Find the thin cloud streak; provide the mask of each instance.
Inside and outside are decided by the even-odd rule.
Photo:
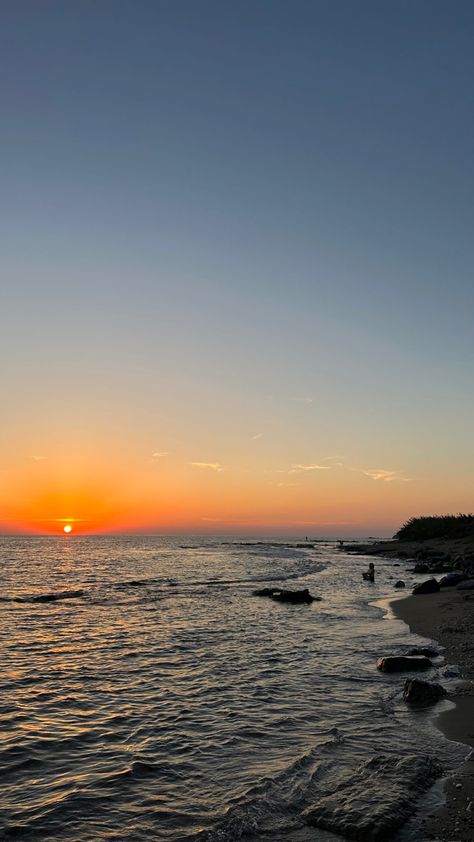
[[[295,473],[317,471],[322,471],[331,470],[331,466],[322,465],[316,464],[305,465],[301,464],[295,464],[291,466],[291,468],[288,473],[292,474]]]
[[[151,458],[152,463],[155,463],[159,461],[164,457],[168,456],[169,452],[165,451],[167,452],[154,452],[152,455],[152,460]]]
[[[375,481],[392,482],[396,481],[405,482],[411,482],[412,480],[400,473],[395,471],[391,471],[383,469],[375,469],[371,470],[363,470],[362,473],[366,476]]]
[[[222,472],[224,467],[219,463],[195,462],[191,462],[191,466],[201,469],[206,469],[211,470],[215,472]]]

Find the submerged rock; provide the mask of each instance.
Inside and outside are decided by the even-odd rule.
[[[413,704],[419,706],[426,706],[434,704],[441,698],[446,695],[446,690],[438,683],[424,681],[419,679],[407,679],[404,686],[403,697],[404,701],[409,704]]]
[[[383,672],[417,671],[429,669],[432,665],[431,659],[421,655],[416,655],[414,656],[391,656],[379,658],[376,663],[376,668]]]
[[[273,594],[272,598],[277,601],[296,604],[305,603],[309,604],[316,599],[310,593],[308,589],[298,591],[282,590]]]
[[[439,592],[440,588],[439,584],[436,579],[432,578],[414,587],[412,593],[416,595],[423,594],[427,594],[432,593]]]
[[[266,588],[258,589],[253,591],[253,595],[255,596],[272,597],[275,592],[280,589],[274,588],[264,587]]]
[[[83,589],[82,590],[67,591],[43,594],[36,596],[21,598],[16,598],[15,601],[19,602],[44,603],[53,602],[61,600],[82,597],[84,593]]]
[[[395,583],[394,587],[397,588],[405,588],[405,583],[403,580],[399,580]]]
[[[442,767],[436,760],[428,756],[411,755],[403,758],[379,756],[363,764],[332,791],[306,812],[305,817],[308,824],[362,842],[383,842],[391,837],[411,815],[421,794],[429,788],[442,773]]]

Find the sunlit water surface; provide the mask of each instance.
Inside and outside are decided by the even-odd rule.
[[[283,839],[303,831],[302,812],[344,774],[379,753],[437,752],[448,772],[460,762],[466,749],[445,740],[434,728],[431,713],[408,711],[401,698],[403,678],[377,673],[375,659],[422,640],[370,602],[394,593],[392,585],[401,572],[408,585],[411,578],[388,562],[378,561],[375,586],[361,580],[365,560],[342,553],[328,541],[306,548],[287,542],[147,537],[74,537],[54,538],[0,538],[1,581],[0,632],[2,655],[0,709],[1,826],[4,839],[69,840],[190,840],[205,832],[210,839]],[[253,590],[266,584],[308,589],[323,599],[310,605],[286,605],[252,595]],[[11,601],[76,588],[85,591],[82,597],[49,603]],[[311,830],[312,840],[336,839],[325,831]],[[407,826],[408,838],[420,838]]]

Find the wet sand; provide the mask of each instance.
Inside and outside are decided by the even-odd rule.
[[[447,663],[458,666],[465,681],[456,694],[448,697],[455,703],[455,707],[440,714],[435,723],[449,739],[464,743],[474,748],[474,592],[465,592],[454,589],[445,589],[436,594],[418,595],[395,601],[391,605],[395,615],[407,623],[413,632],[438,642],[444,649],[443,654]],[[446,783],[446,804],[431,819],[427,826],[425,838],[447,842],[474,842],[474,759],[469,759],[454,777]]]

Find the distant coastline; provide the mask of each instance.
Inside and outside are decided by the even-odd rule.
[[[458,556],[460,561],[474,555],[474,535],[457,538],[429,538],[422,540],[412,540],[406,541],[395,539],[367,542],[342,542],[342,549],[346,552],[358,554],[413,560],[418,554],[429,553],[449,554],[455,560]]]

